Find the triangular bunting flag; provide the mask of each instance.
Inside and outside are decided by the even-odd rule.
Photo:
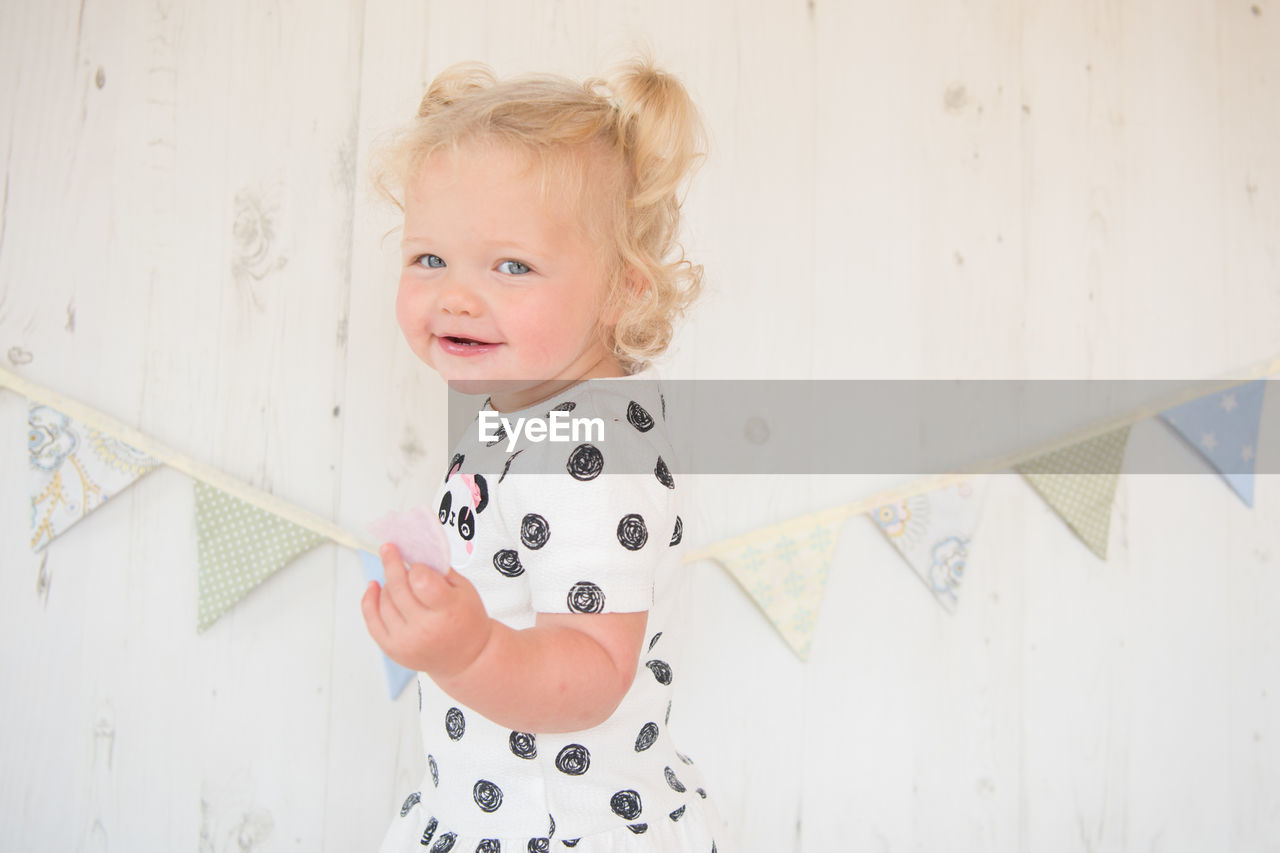
[[[198,541],[198,585],[199,589],[198,628],[203,632],[227,610],[268,577],[293,559],[323,541],[324,537],[225,493],[199,480],[195,480],[196,525]]]
[[[1256,380],[1203,397],[1161,412],[1161,417],[1207,460],[1213,465],[1248,507],[1253,506],[1255,460],[1266,380]]]
[[[416,676],[416,672],[400,665],[391,659],[383,652],[382,654],[387,682],[391,698],[395,699],[399,696],[410,681]],[[380,558],[376,555],[362,549],[358,553],[363,567],[366,581],[376,581],[381,585],[385,585],[385,574]]]
[[[1122,459],[1131,427],[1127,425],[1114,431],[1014,466],[1078,535],[1081,540],[1101,558],[1106,559],[1111,511]],[[1105,473],[1078,473],[1082,471],[1099,471]]]
[[[789,529],[767,540],[753,540],[751,544],[734,546],[714,556],[754,600],[796,654],[803,660],[807,658],[838,535],[845,521],[841,519],[805,529]]]
[[[160,464],[157,459],[47,406],[31,403],[28,416],[28,482],[31,505],[30,521],[32,534],[30,545],[33,550],[41,549],[71,526]]]
[[[968,566],[968,548],[979,520],[989,478],[983,475],[940,489],[875,508],[869,515],[942,605],[952,613],[956,608],[960,586]]]

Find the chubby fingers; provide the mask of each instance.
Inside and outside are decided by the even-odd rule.
[[[386,597],[381,595],[380,587],[376,581],[370,581],[361,600],[361,611],[369,634],[380,647],[386,650],[390,642],[390,633],[380,611],[380,599]]]

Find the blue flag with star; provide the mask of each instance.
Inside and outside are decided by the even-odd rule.
[[[1161,412],[1161,417],[1210,463],[1249,507],[1253,506],[1255,460],[1266,380],[1255,380],[1189,402]]]

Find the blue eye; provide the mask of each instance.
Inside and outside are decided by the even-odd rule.
[[[522,275],[531,271],[531,268],[521,262],[513,260],[508,260],[500,263],[498,266],[499,271],[514,275]]]
[[[415,262],[423,266],[431,268],[441,268],[446,266],[445,262],[439,256],[432,254],[425,254],[418,257]]]

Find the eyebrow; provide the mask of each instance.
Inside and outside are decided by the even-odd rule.
[[[545,254],[547,250],[538,251],[511,240],[490,240],[485,243],[486,248],[492,249],[497,248],[508,250],[513,254],[532,256],[539,256]],[[428,236],[406,235],[402,238],[400,246],[403,248],[411,246],[429,248],[436,242]]]

